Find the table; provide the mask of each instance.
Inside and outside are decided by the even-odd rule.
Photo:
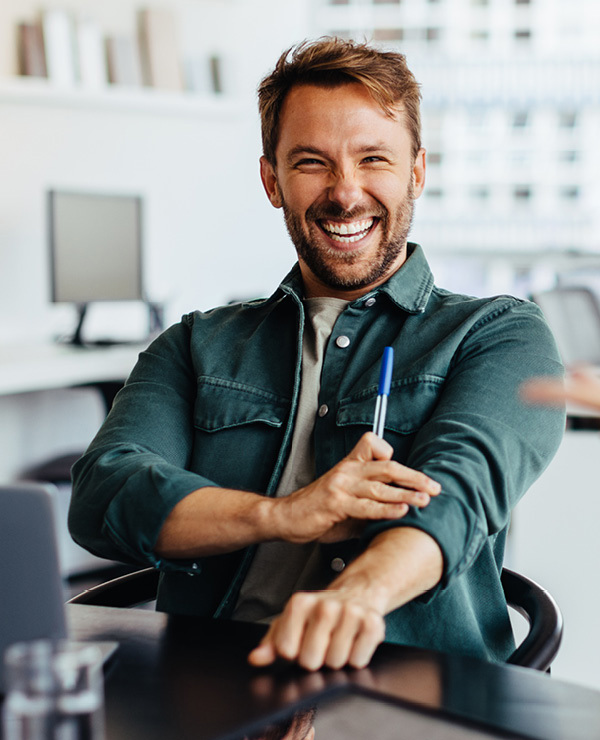
[[[317,721],[330,727],[328,732],[318,732],[314,740],[332,740],[338,736],[353,740],[347,726],[371,721],[372,735],[379,740],[389,737],[466,738],[526,737],[547,740],[588,740],[600,737],[600,692],[554,680],[546,675],[519,667],[491,664],[475,659],[392,645],[381,645],[368,669],[308,673],[285,663],[266,669],[253,668],[246,663],[246,655],[266,628],[256,625],[191,617],[176,617],[145,610],[131,610],[68,604],[68,616],[73,636],[78,639],[117,640],[120,646],[106,669],[107,740],[233,740],[264,725],[265,721],[280,719],[297,709],[324,702],[325,711],[317,710]],[[421,722],[428,726],[427,733],[409,730]],[[331,729],[346,724],[341,735]],[[437,724],[437,735],[427,724]],[[399,721],[406,732],[399,733]]]
[[[139,353],[147,344],[132,344],[96,347],[77,347],[70,344],[49,343],[0,345],[0,396],[35,391],[63,388],[80,385],[99,384],[105,382],[122,381],[127,378],[137,359]]]

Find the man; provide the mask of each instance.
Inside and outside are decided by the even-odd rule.
[[[264,151],[260,176],[272,205],[282,209],[299,261],[270,299],[188,315],[144,351],[91,448],[75,466],[70,528],[75,539],[100,556],[156,565],[162,572],[157,607],[165,611],[270,622],[265,638],[249,657],[254,665],[267,665],[280,656],[310,669],[365,666],[382,639],[504,660],[514,645],[499,576],[511,508],[550,460],[560,441],[564,420],[560,411],[522,406],[516,388],[533,375],[561,375],[555,344],[536,306],[513,298],[475,299],[437,289],[420,247],[407,243],[414,202],[425,186],[425,152],[420,143],[419,89],[402,56],[330,38],[303,45],[283,55],[259,89]],[[396,350],[384,441],[371,433],[381,354],[388,344]]]

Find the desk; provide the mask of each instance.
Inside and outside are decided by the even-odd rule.
[[[423,650],[387,645],[380,646],[369,668],[359,671],[324,671],[310,674],[288,664],[260,670],[248,666],[245,656],[264,631],[262,626],[189,617],[171,617],[151,611],[68,605],[68,614],[73,636],[80,639],[118,640],[120,646],[106,672],[107,740],[223,740],[243,737],[243,728],[255,730],[267,718],[279,718],[294,708],[342,695],[385,699],[387,710],[396,705],[412,708],[411,714],[429,720],[440,718],[455,732],[447,736],[464,738],[525,737],[547,740],[588,740],[600,737],[600,693],[558,681],[529,669],[495,665],[460,656],[450,656]],[[387,736],[381,725],[371,727],[373,737],[419,737],[396,730]],[[317,734],[315,740],[332,740],[333,734]],[[468,726],[456,728],[452,719],[465,721]],[[446,738],[444,733],[430,733],[422,737]]]
[[[5,345],[0,346],[0,396],[28,392],[126,380],[134,365],[139,353],[147,345],[120,345],[95,348],[82,348],[69,345],[54,344],[49,343]]]

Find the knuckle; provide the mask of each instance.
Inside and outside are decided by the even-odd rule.
[[[313,594],[305,592],[295,592],[290,598],[288,603],[289,605],[289,609],[293,612],[301,612],[311,607],[314,602],[315,598]]]
[[[340,608],[338,603],[331,599],[322,599],[316,604],[315,611],[317,618],[325,620],[332,620],[337,618],[339,614]]]

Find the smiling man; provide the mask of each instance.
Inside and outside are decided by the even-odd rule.
[[[258,89],[263,141],[260,176],[271,204],[282,210],[299,262],[269,299],[187,315],[144,352],[91,447],[75,467],[70,524],[74,538],[99,556],[154,565],[162,570],[157,608],[171,612],[269,623],[264,640],[248,657],[254,665],[268,665],[280,656],[310,669],[365,666],[382,639],[502,660],[513,650],[513,638],[499,576],[511,509],[550,460],[559,443],[565,419],[560,411],[521,405],[517,389],[525,379],[540,375],[560,376],[561,368],[554,342],[536,305],[507,296],[479,300],[437,289],[421,248],[407,241],[415,202],[425,185],[425,152],[420,143],[419,88],[402,55],[334,39],[321,39],[286,52]],[[380,359],[385,345],[396,348],[384,441],[369,431],[374,415]]]

